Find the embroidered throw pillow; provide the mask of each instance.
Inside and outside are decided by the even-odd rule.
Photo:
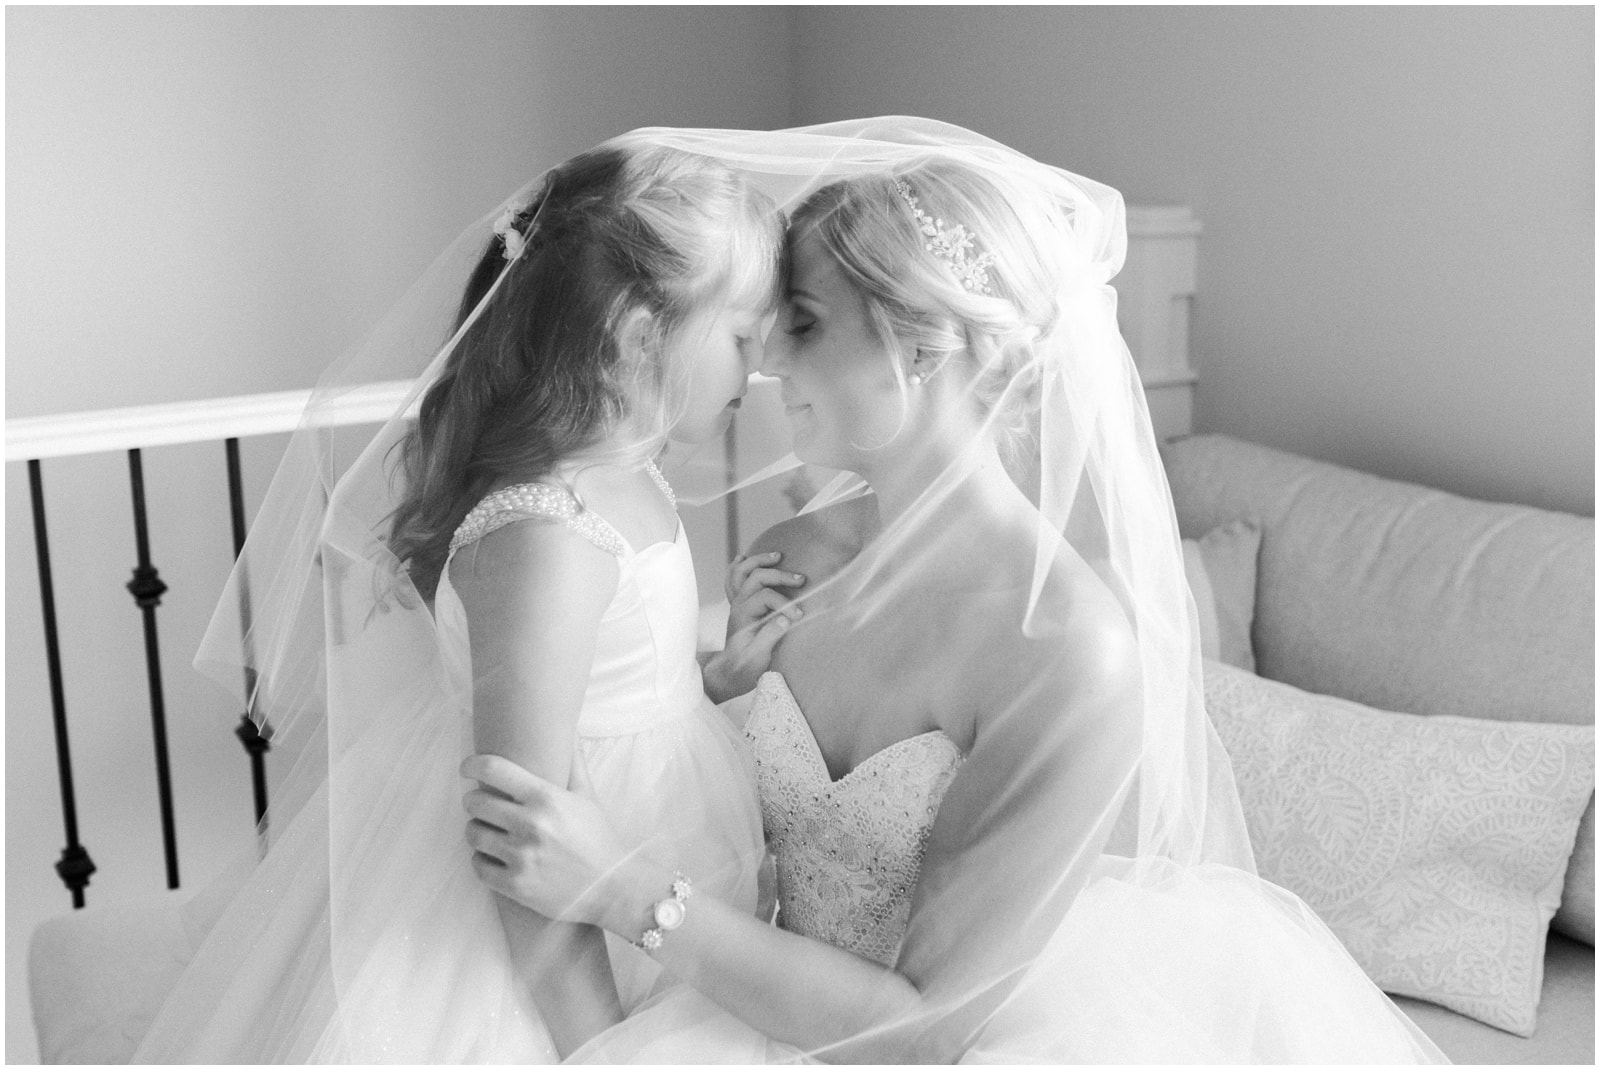
[[[1532,1035],[1540,993],[1547,928],[1559,900],[1579,821],[1595,783],[1594,727],[1391,713],[1306,691],[1207,661],[1203,681],[1208,711],[1231,758],[1260,875],[1298,894],[1316,910],[1377,984],[1387,992],[1428,1000],[1518,1035]]]
[[[1217,660],[1251,672],[1256,671],[1251,636],[1255,604],[1257,559],[1261,536],[1259,527],[1247,521],[1237,520],[1211,530],[1198,539],[1182,539],[1185,572],[1196,604],[1203,657]]]

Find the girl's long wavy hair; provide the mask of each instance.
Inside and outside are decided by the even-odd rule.
[[[505,238],[494,234],[474,270],[459,305],[455,331],[472,320],[422,400],[416,425],[400,442],[397,475],[404,480],[401,503],[392,514],[388,545],[424,598],[432,600],[455,528],[499,479],[538,480],[566,463],[640,462],[658,452],[687,399],[685,389],[694,347],[668,344],[694,313],[719,301],[759,305],[773,299],[782,251],[782,221],[773,204],[731,170],[712,160],[668,148],[601,146],[573,158],[549,172],[532,203],[516,212],[514,225],[526,246],[507,266]],[[648,314],[648,337],[644,346],[619,345],[619,333],[640,310]]]

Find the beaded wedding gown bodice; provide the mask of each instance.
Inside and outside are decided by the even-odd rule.
[[[905,739],[873,754],[837,781],[832,779],[811,730],[781,674],[769,671],[760,678],[744,729],[755,753],[764,825],[777,870],[780,926],[888,965],[895,961],[908,919],[911,897],[938,807],[964,756],[947,734],[936,730]]]

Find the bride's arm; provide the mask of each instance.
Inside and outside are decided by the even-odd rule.
[[[532,522],[507,525],[462,550],[452,562],[450,577],[466,610],[472,659],[475,750],[505,757],[559,785],[570,782],[577,722],[594,654],[599,621],[617,587],[616,561],[560,525]],[[495,897],[516,969],[531,993],[560,1052],[565,1055],[622,1016],[602,932],[593,926],[552,921],[514,901]]]
[[[785,932],[710,896],[690,894],[683,924],[668,934],[653,955],[669,971],[767,1035],[812,1050],[832,1045],[908,1013],[917,1003],[917,989],[892,969],[816,940]],[[481,879],[503,895],[556,915],[590,921],[634,942],[651,926],[654,903],[671,896],[675,873],[618,844],[599,811],[578,795],[562,790],[510,763],[491,756],[476,755],[464,761],[461,772],[492,790],[469,793],[466,808],[479,822],[507,831],[469,837],[480,854],[475,861]]]
[[[921,1062],[949,1062],[962,1054],[1052,937],[1101,856],[1139,765],[1143,729],[1140,676],[1135,641],[1117,614],[1051,639],[988,677],[1012,682],[980,715],[974,748],[943,799],[928,843],[897,968],[918,985],[924,1003],[918,1029],[906,1031],[900,1057]]]
[[[1126,726],[1131,670],[1121,643],[1085,636],[1069,666],[1046,665],[999,718],[980,724],[977,745],[945,797],[930,840],[897,970],[770,926],[707,897],[691,897],[683,926],[667,934],[655,956],[664,967],[767,1035],[835,1061],[951,1061],[960,1055],[1003,985],[1045,942],[1077,888],[1068,886],[1099,854],[1094,832],[1111,796],[1123,789],[1137,753],[1138,725]],[[669,895],[674,874],[614,846],[596,812],[579,798],[501,762],[474,756],[463,765],[463,774],[495,787],[515,801],[469,795],[469,811],[491,826],[512,831],[484,838],[474,845],[511,864],[478,866],[481,876],[504,895],[591,920],[632,941],[651,925],[651,905]]]

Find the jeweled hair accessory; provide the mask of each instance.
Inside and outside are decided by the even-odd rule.
[[[993,296],[986,268],[995,263],[995,255],[987,252],[976,255],[975,237],[961,223],[947,227],[942,219],[934,219],[922,210],[917,198],[903,179],[895,179],[896,190],[911,208],[922,234],[931,240],[925,243],[925,248],[946,262],[947,266],[967,291]]]
[[[503,246],[503,255],[505,260],[512,261],[519,257],[526,244],[526,238],[516,225],[524,210],[513,206],[508,206],[495,222],[493,230],[501,239]]]

